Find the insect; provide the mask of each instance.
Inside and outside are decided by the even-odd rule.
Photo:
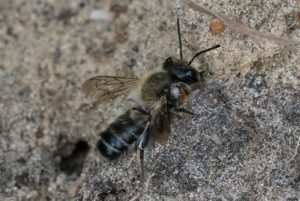
[[[158,141],[166,138],[170,132],[171,115],[175,112],[183,112],[193,114],[193,113],[180,107],[191,92],[200,88],[204,81],[204,76],[206,71],[198,71],[194,68],[191,65],[195,58],[204,53],[219,47],[219,44],[205,50],[197,52],[188,62],[183,60],[181,36],[179,19],[177,19],[177,28],[180,52],[180,59],[169,57],[165,60],[162,66],[151,70],[139,79],[135,78],[108,76],[98,76],[88,79],[83,85],[83,89],[87,96],[96,98],[100,103],[112,100],[122,95],[126,95],[127,97],[122,108],[123,112],[102,132],[96,146],[102,155],[109,159],[113,159],[117,158],[133,143],[138,142],[138,146],[142,178],[144,174],[144,150],[150,140]]]

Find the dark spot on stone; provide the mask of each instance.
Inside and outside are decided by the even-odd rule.
[[[251,74],[249,73],[245,75],[245,85],[249,88],[255,89],[256,91],[260,92],[264,89],[267,88],[267,84],[265,80],[265,75],[261,74]]]
[[[116,47],[115,43],[109,42],[104,42],[102,46],[103,49],[105,54],[108,55],[109,55],[113,54],[116,48]]]
[[[23,165],[26,164],[26,160],[24,158],[20,158],[16,160],[17,162]]]
[[[29,122],[34,122],[35,124],[36,121],[36,117],[31,114],[33,113],[27,113],[25,116],[25,120]]]
[[[66,174],[71,175],[74,173],[78,176],[79,176],[81,172],[83,167],[84,161],[90,148],[86,141],[81,140],[76,143],[74,148],[72,152],[69,156],[63,157],[62,158],[60,164],[60,170],[64,171]]]
[[[191,29],[192,30],[196,30],[197,28],[197,24],[193,23],[192,22]]]
[[[167,27],[167,25],[166,21],[162,21],[162,23],[161,21],[158,27],[158,30],[161,31],[166,31]]]
[[[21,188],[23,186],[28,186],[29,181],[28,177],[28,173],[25,173],[21,174],[22,175],[16,177],[15,179],[16,183],[15,186],[19,188]]]
[[[132,48],[132,49],[134,52],[138,52],[139,50],[139,46],[138,45],[134,45]]]
[[[84,8],[85,7],[85,3],[83,2],[82,1],[79,5],[79,8]]]
[[[32,90],[30,90],[32,89],[28,86],[23,88],[18,92],[18,96],[19,96],[23,98],[23,97],[26,98],[30,95]]]
[[[187,174],[183,174],[178,177],[181,179],[178,179],[180,188],[181,189],[188,191],[194,191],[196,190],[198,186],[198,182],[189,174],[185,173]]]
[[[251,132],[246,128],[248,127],[241,126],[240,127],[233,131],[233,134],[232,132],[231,137],[229,145],[229,152],[233,153],[237,153],[243,147],[252,139],[251,134]]]
[[[122,44],[126,42],[128,39],[129,38],[127,30],[127,25],[121,25],[123,26],[119,26],[115,27],[114,32],[114,38],[115,42]]]
[[[212,140],[201,140],[201,141],[193,145],[193,149],[196,155],[197,159],[203,159],[209,156],[213,149],[216,145],[215,144]]]
[[[35,134],[36,138],[38,139],[44,136],[43,128],[40,126],[39,126]]]
[[[58,21],[64,21],[62,22],[67,23],[71,18],[77,14],[76,12],[70,9],[65,9],[61,11],[56,18]]]
[[[61,46],[57,46],[55,49],[55,50],[52,55],[52,60],[54,64],[58,64],[60,59],[62,55],[62,53],[60,47]]]
[[[118,18],[121,14],[126,12],[127,10],[127,6],[118,4],[113,4],[110,8],[110,10],[113,14],[115,18]]]
[[[54,15],[55,11],[54,7],[52,5],[46,4],[41,10],[40,12],[43,16],[45,19],[45,20],[49,21],[54,19],[55,17]]]
[[[198,186],[198,182],[191,176],[191,174],[184,169],[184,159],[185,159],[184,155],[177,152],[170,150],[169,151],[168,153],[164,153],[156,160],[159,161],[155,164],[155,170],[156,174],[153,178],[152,182],[156,185],[160,185],[163,181],[169,180],[171,177],[175,179],[176,183],[179,187],[179,188],[184,190],[187,191],[191,191],[195,190]],[[168,195],[172,195],[172,193],[166,190],[165,194]]]
[[[86,51],[87,54],[91,56],[91,57],[97,59],[95,60],[99,60],[100,59],[102,54],[103,54],[103,50],[106,51],[105,50],[106,49],[98,48],[93,49],[95,48],[87,48]],[[108,54],[105,52],[106,56],[107,55],[109,55],[109,52]]]
[[[7,29],[6,34],[7,32],[7,36],[8,35],[14,38],[14,39],[18,39],[18,35],[14,32],[13,28],[9,26]]]
[[[258,60],[254,61],[252,67],[251,65],[251,69],[255,70],[256,71],[260,71],[262,69],[263,63],[261,59],[262,58],[258,58]]]
[[[134,58],[130,58],[128,61],[124,62],[124,66],[126,66],[130,68],[131,70],[136,64],[136,60]]]
[[[117,191],[115,184],[112,181],[108,179],[108,180],[103,181],[99,182],[96,184],[98,189],[101,189],[101,191],[98,195],[99,200],[106,200],[106,197],[111,194],[114,195],[118,192]]]
[[[178,153],[172,153],[170,150],[170,153],[165,153],[161,155],[157,161],[159,161],[158,165],[156,167],[157,176],[160,178],[170,177],[176,169],[181,169],[183,161],[184,156],[182,154]]]
[[[300,121],[300,103],[298,103],[294,105],[288,110],[287,114],[287,118],[288,122],[293,123],[291,124],[299,125]]]
[[[294,184],[296,184],[300,182],[300,173],[294,180]]]

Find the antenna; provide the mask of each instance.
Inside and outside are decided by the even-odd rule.
[[[180,29],[180,25],[179,18],[177,18],[177,28],[178,36],[179,44],[180,52],[180,56],[181,62],[183,60],[182,45],[181,36]]]
[[[199,56],[199,55],[212,50],[220,47],[220,45],[216,45],[212,47],[201,51],[196,53],[189,62],[188,65],[190,65],[193,61],[193,60]]]

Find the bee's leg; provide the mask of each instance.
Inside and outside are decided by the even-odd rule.
[[[148,123],[144,131],[141,136],[139,144],[139,156],[141,167],[141,176],[143,180],[144,178],[144,150],[148,144],[149,140],[149,131],[148,126],[149,128],[149,123]]]
[[[197,114],[193,112],[183,108],[177,108],[175,109],[177,113],[178,112],[189,114],[192,115],[197,115]]]
[[[177,112],[184,113],[192,115],[197,115],[197,114],[184,108],[179,108],[175,106],[177,105],[169,104],[168,103],[169,108],[173,109],[173,111]]]
[[[139,148],[139,155],[140,159],[139,157],[141,168],[141,179],[143,182],[144,178],[144,150]]]
[[[137,107],[133,107],[132,109],[140,112],[144,114],[149,115],[150,113],[144,109],[142,108]]]

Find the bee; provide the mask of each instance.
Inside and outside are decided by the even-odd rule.
[[[108,76],[98,76],[88,79],[83,85],[83,90],[88,97],[93,97],[101,103],[112,100],[122,95],[126,95],[126,99],[122,107],[123,112],[100,134],[100,138],[97,142],[96,147],[103,156],[109,159],[116,159],[133,143],[138,142],[138,148],[141,167],[141,173],[143,178],[144,172],[144,167],[143,163],[144,157],[144,151],[150,140],[159,141],[165,140],[170,132],[171,116],[174,112],[182,112],[191,114],[195,114],[180,107],[191,92],[201,87],[205,80],[204,77],[207,71],[198,71],[191,66],[192,62],[201,54],[220,47],[219,44],[205,50],[197,52],[188,62],[183,59],[179,19],[177,17],[177,28],[180,52],[180,59],[169,57],[165,60],[162,66],[153,69],[140,78],[135,78]]]

